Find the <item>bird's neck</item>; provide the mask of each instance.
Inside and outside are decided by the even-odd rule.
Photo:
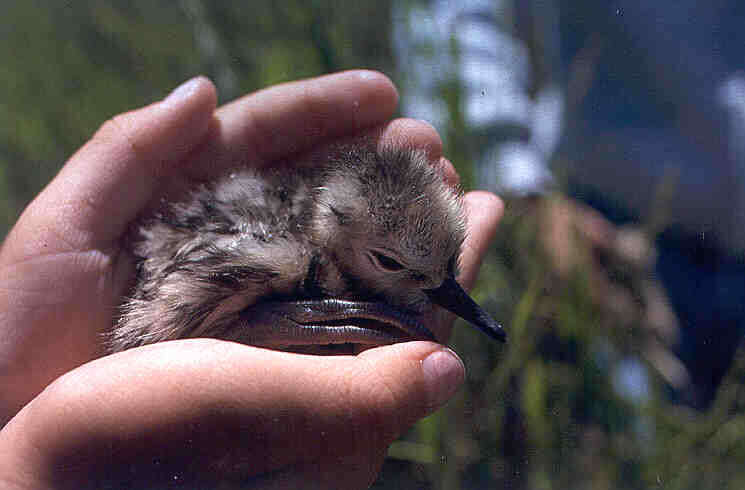
[[[348,298],[355,295],[350,290],[350,283],[344,273],[338,266],[338,259],[332,255],[323,251],[316,251],[311,257],[308,264],[308,269],[305,275],[305,278],[300,286],[302,290],[302,295],[309,298],[324,298],[328,297],[341,298]]]

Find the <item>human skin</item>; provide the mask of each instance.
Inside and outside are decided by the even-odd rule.
[[[124,247],[128,226],[164,195],[214,176],[230,167],[267,165],[331,141],[362,136],[383,145],[422,148],[453,184],[458,181],[452,166],[442,155],[441,139],[428,124],[413,120],[390,120],[397,103],[396,89],[387,78],[376,72],[352,71],[281,85],[248,95],[216,109],[216,91],[210,80],[199,77],[182,85],[163,101],[111,118],[70,160],[24,212],[0,249],[0,420],[9,421],[0,432],[0,483],[10,489],[95,487],[115,483],[128,488],[187,481],[208,485],[240,483],[262,488],[364,488],[374,481],[389,444],[418,419],[432,412],[452,396],[464,378],[463,364],[452,351],[433,342],[410,342],[370,349],[355,356],[320,357],[278,352],[210,339],[177,340],[102,357],[102,334],[111,330],[115,308],[133,281],[135,263]],[[465,196],[469,235],[462,254],[459,282],[469,288],[502,212],[502,202],[490,193],[472,192]],[[450,324],[444,319],[430,328],[440,340],[448,337]]]

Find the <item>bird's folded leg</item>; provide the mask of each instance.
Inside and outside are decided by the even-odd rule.
[[[436,341],[434,335],[418,321],[418,315],[403,312],[385,303],[355,301],[336,299],[322,299],[301,301],[275,301],[259,303],[241,312],[240,327],[232,329],[236,340],[252,345],[267,347],[277,347],[350,343],[357,344],[380,345],[409,340],[427,340]]]

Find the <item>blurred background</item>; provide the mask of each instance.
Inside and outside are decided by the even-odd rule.
[[[222,103],[271,84],[352,68],[373,68],[388,74],[401,89],[400,115],[427,119],[437,127],[467,189],[489,188],[506,198],[507,212],[473,294],[510,332],[507,346],[489,343],[474,329],[457,327],[450,343],[468,365],[467,384],[450,404],[418,424],[394,444],[375,488],[476,489],[710,489],[745,489],[745,350],[741,347],[745,314],[745,29],[745,4],[736,0],[625,0],[602,2],[591,0],[394,0],[208,2],[201,0],[163,2],[110,0],[63,2],[2,2],[0,46],[0,237],[4,237],[22,210],[68,158],[109,116],[159,99],[185,79],[204,73],[216,83]]]

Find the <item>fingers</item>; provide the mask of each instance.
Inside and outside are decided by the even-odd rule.
[[[412,342],[372,349],[356,357],[320,357],[281,353],[220,341],[194,340],[163,343],[96,360],[65,375],[37,397],[0,434],[0,475],[28,475],[44,483],[65,481],[69,487],[102,486],[108,478],[130,489],[157,480],[211,482],[226,480],[237,481],[268,474],[303,476],[312,488],[362,488],[372,483],[390,443],[419,418],[433,411],[451,397],[465,377],[462,363],[451,351],[430,342]]]
[[[34,253],[42,250],[46,253],[84,248],[100,248],[102,243],[116,239],[152,198],[162,190],[163,178],[185,173],[195,180],[210,177],[228,168],[247,164],[256,165],[306,150],[324,141],[355,133],[364,128],[381,124],[391,117],[397,102],[397,94],[394,86],[383,74],[367,71],[352,71],[276,86],[239,99],[215,111],[216,97],[214,85],[204,78],[194,79],[178,89],[166,100],[113,118],[102,126],[90,142],[74,155],[48,187],[27,210],[23,219],[35,230],[42,229],[51,233],[26,236],[24,251]],[[48,242],[52,242],[65,250],[48,250]]]
[[[256,166],[302,152],[328,141],[357,133],[366,128],[382,124],[393,115],[398,101],[397,91],[391,81],[383,75],[374,71],[357,70],[328,75],[306,80],[277,85],[243,97],[220,108],[217,112],[218,125],[213,128],[209,144],[194,161],[189,170],[191,177],[199,179],[207,178],[224,169],[247,165]]]
[[[439,161],[442,156],[442,142],[438,133],[429,123],[423,121],[412,119],[396,119],[379,129],[376,136],[378,140],[378,147],[395,147],[409,149],[416,149],[425,151],[430,160],[434,162]]]
[[[475,282],[481,262],[486,253],[488,247],[496,232],[498,224],[504,212],[504,204],[496,195],[484,191],[474,191],[465,195],[464,201],[467,217],[467,234],[460,260],[460,274],[457,281],[467,290],[471,288]]]

